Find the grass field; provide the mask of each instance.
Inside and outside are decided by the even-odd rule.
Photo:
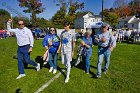
[[[111,63],[108,71],[106,75],[102,73],[102,77],[101,79],[97,79],[93,78],[93,75],[96,74],[97,68],[96,70],[97,58],[97,46],[93,46],[93,55],[91,59],[91,73],[89,74],[85,74],[85,72],[79,67],[73,67],[71,70],[70,82],[66,84],[65,85],[64,80],[65,78],[63,74],[46,88],[42,93],[140,93],[140,45],[131,44],[127,44],[123,43],[124,44],[117,44],[116,48],[112,53],[111,59]],[[26,75],[27,76],[18,80],[14,79],[18,76],[17,63],[17,59],[13,59],[13,56],[17,55],[16,54],[17,48],[16,39],[14,38],[10,38],[6,39],[1,39],[0,42],[0,93],[33,93],[38,89],[45,83],[55,76],[51,73],[48,72],[48,68],[43,68],[38,72],[36,72],[32,66],[29,66],[29,69],[25,69]],[[35,43],[31,57],[34,61],[37,56],[39,56],[43,55],[44,51],[44,49],[41,44],[43,40],[36,40]],[[65,67],[62,65],[60,60],[58,60],[58,65],[61,69]]]

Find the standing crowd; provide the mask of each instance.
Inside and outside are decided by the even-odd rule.
[[[124,41],[129,42],[136,43],[140,41],[140,31],[135,29],[117,29],[117,31],[115,31],[115,32],[117,39],[118,43],[122,43]]]
[[[42,44],[43,46],[46,50],[43,56],[43,58],[44,62],[48,62],[50,66],[49,72],[52,72],[54,75],[57,71],[57,59],[58,53],[62,53],[61,54],[62,63],[66,66],[66,74],[65,83],[69,82],[70,76],[71,67],[71,63],[73,55],[74,55],[76,38],[74,32],[73,34],[70,28],[70,23],[69,21],[65,21],[63,25],[64,25],[64,30],[59,37],[57,34],[56,28],[52,27],[49,28],[49,33],[45,36],[43,41]],[[93,48],[93,42],[97,42],[96,43],[98,46],[98,56],[97,71],[96,78],[101,78],[101,71],[102,67],[103,59],[105,59],[104,73],[106,73],[109,67],[110,62],[110,58],[112,50],[116,47],[116,39],[114,35],[109,31],[108,30],[108,26],[107,24],[103,24],[100,31],[99,31],[94,35],[95,37],[93,40],[92,36],[92,32],[88,31],[85,34],[85,35],[80,38],[80,45],[78,46],[82,47],[82,60],[84,65],[83,69],[84,68],[86,73],[89,74],[90,68],[90,59],[92,55]],[[34,39],[31,30],[26,27],[25,28],[25,23],[21,20],[18,21],[18,23],[19,27],[15,29],[11,29],[11,24],[12,20],[10,18],[7,23],[7,27],[8,31],[13,32],[15,33],[17,40],[18,47],[17,51],[18,57],[18,66],[19,76],[15,79],[19,79],[25,76],[24,68],[23,59],[25,59],[26,63],[29,64],[33,65],[36,69],[38,72],[40,69],[40,64],[38,63],[36,63],[30,59],[30,54],[31,54],[34,42]]]

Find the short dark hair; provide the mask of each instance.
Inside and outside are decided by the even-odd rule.
[[[70,22],[66,20],[65,20],[63,24],[65,26],[71,25],[70,24]]]
[[[19,21],[18,19],[18,23],[21,21],[23,21],[23,24],[26,25],[26,21],[25,23],[24,20],[20,19]]]

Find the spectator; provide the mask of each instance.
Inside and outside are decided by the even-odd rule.
[[[102,26],[102,30],[97,33],[95,40],[97,42],[98,46],[98,60],[97,69],[97,73],[96,78],[101,78],[101,71],[103,59],[103,56],[105,58],[105,62],[104,73],[106,74],[107,71],[109,67],[110,61],[111,52],[116,45],[114,44],[116,44],[113,39],[111,32],[108,31],[107,28],[108,30],[108,25],[107,24],[103,24]]]
[[[47,34],[44,38],[43,42],[43,46],[47,49],[45,50],[49,52],[49,55],[46,57],[49,57],[48,60],[50,67],[49,73],[50,72],[54,71],[53,72],[53,74],[55,74],[57,70],[57,57],[58,49],[60,44],[60,40],[58,36],[57,37],[57,32],[55,28],[51,27],[49,30],[49,34]],[[44,56],[46,56],[45,54]]]
[[[87,31],[85,34],[85,35],[82,39],[81,45],[83,48],[83,50],[82,59],[85,65],[85,71],[88,75],[89,74],[90,68],[90,59],[92,55],[92,40],[91,36],[92,32],[91,31]]]

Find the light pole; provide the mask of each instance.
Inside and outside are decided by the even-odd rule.
[[[104,21],[103,18],[103,8],[104,10],[103,5],[104,0],[102,0],[102,13],[101,18],[102,16],[102,23]]]
[[[11,13],[11,15],[12,25],[12,30],[13,28],[13,18]]]

